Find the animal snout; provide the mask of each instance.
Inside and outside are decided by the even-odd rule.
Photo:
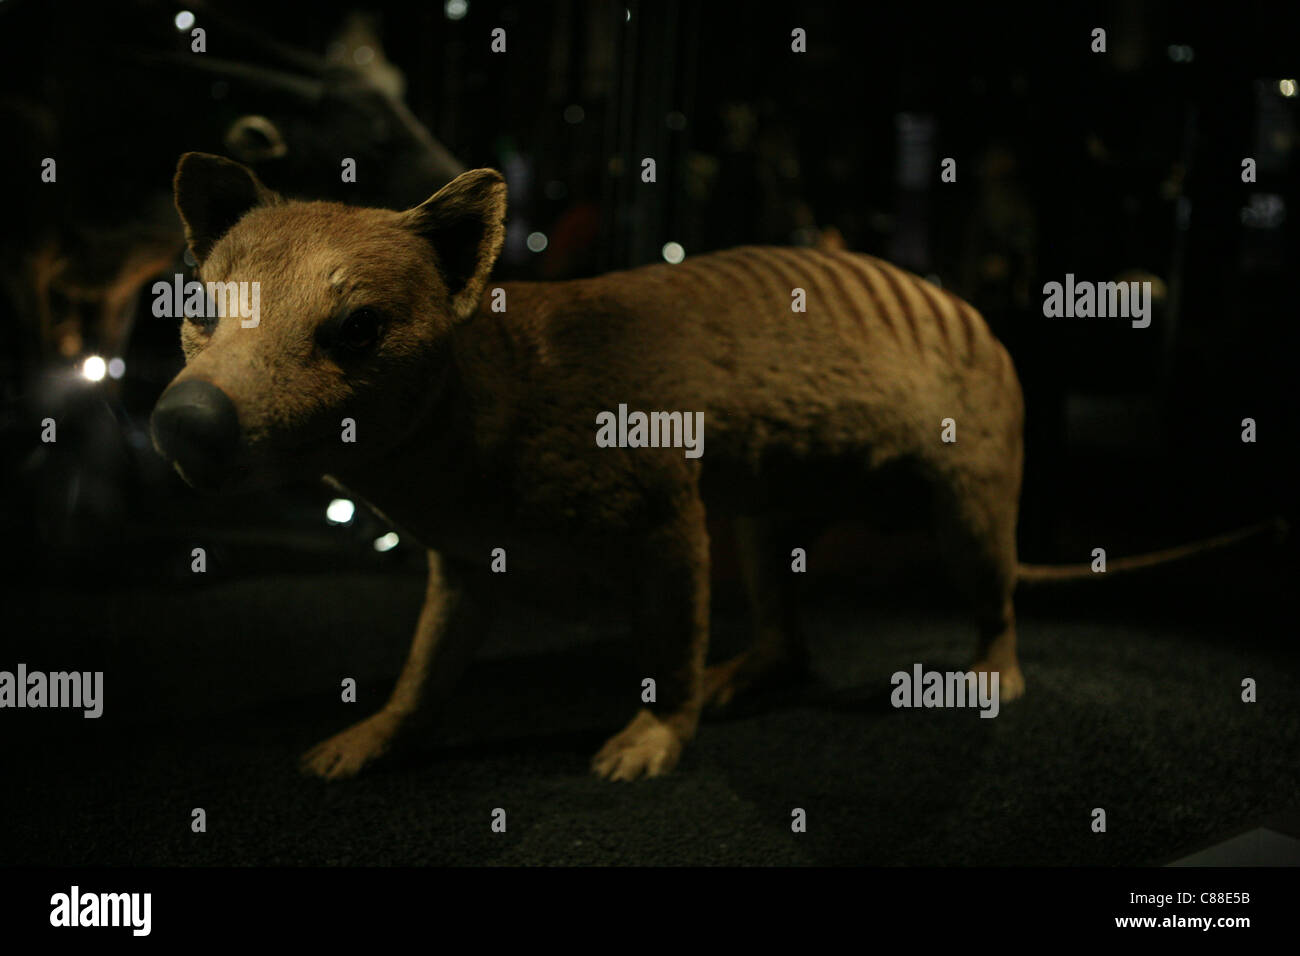
[[[197,487],[216,487],[229,470],[230,460],[240,444],[240,427],[235,406],[220,388],[202,380],[187,380],[169,387],[157,402],[151,417],[151,428],[155,446],[162,455],[173,463],[186,481]]]

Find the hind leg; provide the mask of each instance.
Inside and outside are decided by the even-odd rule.
[[[977,673],[986,672],[999,673],[999,695],[1002,702],[1010,702],[1022,696],[1025,689],[1025,681],[1017,656],[1015,619],[1013,602],[1008,595],[1000,611],[989,608],[982,612],[979,619],[980,635],[976,662],[971,669]]]
[[[734,521],[739,564],[756,636],[753,644],[744,652],[724,662],[708,667],[705,674],[705,699],[710,708],[723,709],[737,696],[766,685],[803,676],[807,667],[806,645],[797,627],[791,599],[792,577],[785,541],[775,536],[771,519],[738,516]]]
[[[1018,565],[1015,536],[1019,479],[1017,474],[1009,476],[961,476],[948,492],[938,497],[935,527],[956,583],[973,607],[979,629],[976,659],[972,671],[998,673],[1000,699],[1006,703],[1023,695],[1026,683],[1017,657],[1015,613],[1013,599]]]

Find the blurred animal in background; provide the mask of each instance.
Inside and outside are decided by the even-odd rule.
[[[269,184],[377,206],[438,189],[463,168],[411,113],[402,100],[403,76],[386,58],[370,21],[350,17],[323,55],[283,45],[204,4],[194,6],[210,49],[197,56],[172,4],[146,2],[123,7],[51,4],[7,5],[0,12],[0,59],[5,77],[0,122],[12,135],[0,158],[4,180],[15,185],[2,242],[0,341],[9,360],[3,371],[12,391],[44,364],[124,356],[140,291],[151,277],[168,270],[182,271],[183,240],[165,184],[177,152],[200,147],[227,151],[253,167]],[[342,183],[339,158],[354,158],[359,171],[355,183]],[[53,182],[43,181],[46,160],[53,160]],[[78,30],[67,31],[68,17],[77,20]]]

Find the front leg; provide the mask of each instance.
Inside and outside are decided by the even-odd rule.
[[[428,716],[444,701],[468,665],[486,629],[486,603],[479,596],[478,573],[458,571],[434,551],[428,551],[429,572],[424,603],[405,666],[387,703],[380,711],[310,749],[300,760],[303,771],[329,780],[355,776],[362,768],[385,754],[419,718]]]
[[[650,663],[648,676],[656,682],[656,701],[643,707],[625,729],[609,740],[593,759],[592,768],[598,775],[611,780],[633,780],[642,775],[653,777],[673,770],[685,745],[695,734],[703,702],[703,675],[708,643],[710,570],[709,541],[702,502],[695,495],[670,523],[650,536],[640,552],[641,584],[640,625],[635,630]]]

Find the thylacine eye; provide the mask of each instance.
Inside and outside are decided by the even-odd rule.
[[[206,335],[210,335],[215,328],[218,320],[217,315],[209,315],[205,313],[200,315],[188,315],[184,318]]]
[[[337,349],[354,354],[368,350],[376,344],[382,332],[383,317],[376,309],[363,307],[354,310],[346,316],[340,324],[333,344]]]

